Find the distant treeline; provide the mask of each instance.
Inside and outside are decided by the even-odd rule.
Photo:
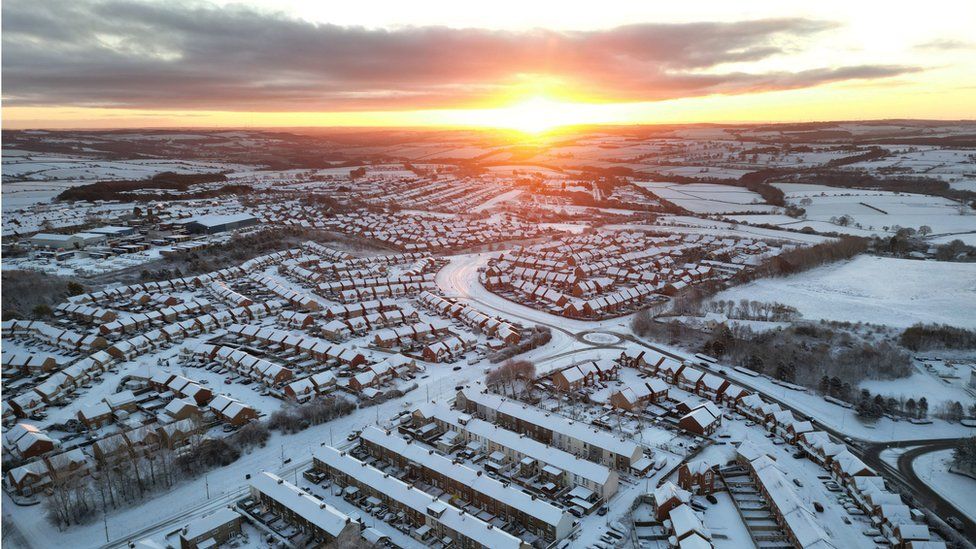
[[[976,349],[976,331],[968,330],[947,325],[927,324],[918,323],[904,330],[900,336],[899,343],[905,347],[914,351],[923,351],[935,349]]]
[[[862,153],[846,157],[833,159],[827,162],[826,165],[828,168],[851,164],[883,158],[890,153],[888,151],[879,147],[873,147]]]
[[[784,252],[768,260],[754,269],[743,273],[738,277],[743,282],[769,276],[778,276],[794,274],[832,262],[849,259],[867,250],[870,242],[867,238],[848,236],[810,246],[797,248]]]
[[[165,190],[186,192],[191,185],[228,181],[223,173],[181,174],[170,172],[163,172],[147,179],[138,180],[102,181],[86,185],[68,188],[57,196],[57,200],[64,201],[81,201],[116,200],[124,197],[127,200],[132,200],[134,195],[139,196],[149,195],[159,197],[157,193],[136,193],[142,190]],[[250,186],[236,185],[229,185],[224,188],[236,190],[250,189]]]

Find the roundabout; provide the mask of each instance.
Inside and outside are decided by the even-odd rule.
[[[621,342],[621,338],[614,334],[605,332],[587,332],[580,335],[581,339],[586,342],[595,345],[605,346],[606,345],[615,345]]]

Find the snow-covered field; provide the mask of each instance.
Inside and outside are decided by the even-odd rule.
[[[728,215],[724,218],[740,223],[758,225],[775,225],[785,229],[800,230],[808,229],[823,233],[835,233],[856,236],[869,237],[878,234],[883,231],[862,229],[851,226],[843,226],[824,221],[805,219],[800,219],[780,214],[771,214],[767,215],[757,214]]]
[[[744,188],[724,185],[698,183],[692,184],[685,184],[658,182],[635,182],[635,184],[652,192],[656,195],[692,212],[709,214],[714,213],[737,212],[778,212],[779,208],[764,203],[761,196]]]
[[[851,220],[850,226],[873,233],[894,232],[893,227],[908,227],[916,229],[927,225],[934,234],[976,231],[976,217],[971,210],[952,200],[933,196],[870,190],[846,189],[817,185],[785,183],[779,183],[774,185],[783,190],[788,201],[805,209],[807,221],[819,221],[843,229],[835,220],[847,215]]]
[[[115,161],[88,159],[65,155],[47,154],[33,154],[22,151],[4,151],[2,198],[4,212],[28,207],[35,204],[47,202],[67,188],[104,180],[144,179],[163,172],[190,173],[251,169],[243,166],[212,162],[142,159]]]
[[[900,327],[906,327],[919,322],[942,323],[969,328],[976,326],[976,263],[953,263],[861,256],[852,260],[826,266],[788,277],[765,279],[729,289],[716,295],[715,299],[752,300],[783,303],[797,308],[805,318],[874,323]]]

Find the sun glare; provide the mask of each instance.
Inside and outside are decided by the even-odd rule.
[[[530,134],[541,134],[559,127],[593,122],[591,113],[586,112],[585,106],[571,102],[559,101],[541,96],[535,96],[520,101],[508,106],[494,108],[456,111],[455,122],[461,125],[480,127],[489,127],[514,130]]]
[[[497,124],[502,127],[506,127],[529,133],[541,133],[559,126],[568,125],[574,123],[568,106],[552,100],[541,97],[534,97],[507,108],[499,109],[498,113]]]

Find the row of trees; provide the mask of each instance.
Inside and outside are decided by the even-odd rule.
[[[958,441],[956,447],[953,452],[953,465],[958,468],[972,473],[976,473],[976,437],[969,437]]]
[[[505,395],[515,398],[527,393],[531,398],[531,390],[536,374],[536,367],[532,362],[525,360],[514,361],[510,360],[489,372],[486,377],[485,384],[492,389],[499,390]]]
[[[329,396],[314,399],[304,404],[286,406],[272,413],[268,421],[268,428],[281,431],[286,434],[296,433],[314,425],[318,425],[339,417],[347,415],[357,407],[354,403],[343,398]]]
[[[904,330],[899,337],[900,344],[914,351],[923,351],[935,349],[976,349],[976,331],[968,330],[945,325],[927,324],[918,323]]]
[[[264,447],[273,429],[288,434],[349,414],[356,408],[355,404],[343,398],[329,396],[314,399],[305,404],[292,406],[276,412],[266,421],[252,421],[227,438],[212,438],[206,435],[206,428],[199,428],[187,439],[186,444],[174,449],[164,446],[151,450],[131,451],[127,448],[110,454],[100,454],[91,475],[67,474],[56,477],[50,486],[50,494],[45,503],[50,520],[60,528],[89,521],[100,511],[127,506],[161,490],[167,490],[183,480],[195,478],[214,468],[228,465],[255,447]]]
[[[738,282],[744,282],[764,277],[794,274],[832,262],[849,259],[867,250],[869,241],[864,238],[848,236],[810,246],[796,248],[782,253],[774,257],[752,270],[744,272],[737,276]]]
[[[190,436],[187,446],[177,449],[171,449],[165,446],[151,451],[131,451],[127,448],[107,455],[103,453],[95,459],[95,470],[89,475],[70,474],[55,476],[50,487],[50,495],[46,501],[48,516],[55,525],[63,527],[88,521],[100,510],[115,509],[140,500],[157,491],[169,489],[182,479],[191,478],[212,467],[214,463],[227,464],[236,460],[240,453],[236,445],[224,440],[205,439],[200,433]]]
[[[70,201],[78,201],[117,200],[121,198],[128,200],[137,200],[145,195],[151,199],[169,195],[160,191],[177,191],[184,193],[193,185],[227,181],[226,175],[219,173],[182,174],[170,172],[163,172],[143,180],[103,181],[90,184],[71,187],[63,191],[57,196],[57,200]],[[250,186],[228,185],[235,187],[245,187],[250,190]],[[152,193],[139,193],[144,190],[152,190]],[[184,200],[187,195],[182,195]]]
[[[721,314],[728,318],[735,319],[776,322],[797,320],[800,316],[799,312],[796,308],[781,303],[760,301],[744,299],[737,301],[731,300],[718,300],[701,303],[689,303],[689,307],[684,314],[692,314],[696,316],[711,312]]]
[[[927,399],[923,396],[917,401],[911,398],[907,399],[890,397],[886,398],[879,394],[873,395],[866,389],[862,389],[858,395],[855,407],[858,416],[869,419],[878,419],[886,414],[899,416],[914,419],[923,419],[928,416],[929,406]]]

